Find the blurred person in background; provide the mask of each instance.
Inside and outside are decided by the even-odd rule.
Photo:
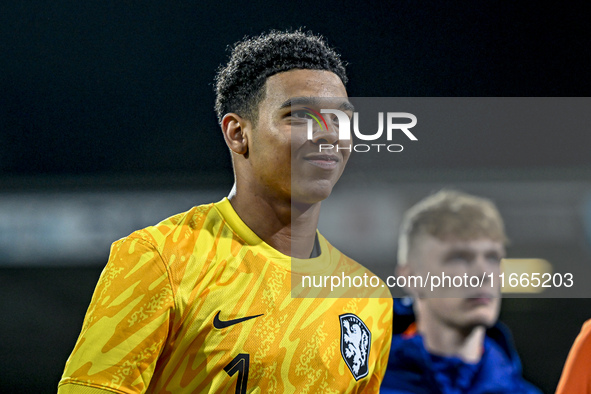
[[[381,393],[445,394],[460,393],[540,393],[540,391],[522,378],[521,365],[508,329],[497,322],[501,302],[499,281],[483,280],[482,287],[443,287],[431,292],[429,287],[412,286],[406,288],[413,297],[395,300],[394,333],[387,370]],[[406,212],[401,228],[398,253],[398,275],[409,279],[413,276],[467,276],[487,277],[490,273],[499,277],[501,259],[505,256],[506,238],[503,221],[495,205],[489,200],[458,192],[444,190],[425,198]]]

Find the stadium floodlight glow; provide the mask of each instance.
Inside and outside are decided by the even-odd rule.
[[[559,279],[565,287],[570,287],[568,274],[562,275],[557,273],[553,275],[553,267],[551,263],[545,259],[535,258],[504,258],[501,263],[501,268],[502,286],[501,291],[503,294],[512,293],[540,293],[545,291],[551,287],[561,287],[555,285]]]

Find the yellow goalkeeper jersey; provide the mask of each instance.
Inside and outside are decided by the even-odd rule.
[[[368,270],[342,254],[322,237],[318,237],[321,253],[315,258],[300,260],[298,273],[292,271],[292,259],[267,245],[239,218],[228,199],[216,203],[199,206],[170,218],[152,227],[137,231],[112,245],[110,257],[97,285],[85,318],[82,330],[59,383],[59,393],[286,393],[377,393],[386,368],[391,338],[392,302],[386,287],[383,298],[375,298],[377,293],[355,298],[292,298],[291,289],[292,275],[333,273],[340,265],[347,274],[371,274]]]

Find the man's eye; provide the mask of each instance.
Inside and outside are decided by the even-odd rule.
[[[448,263],[457,264],[465,264],[471,261],[474,258],[469,253],[465,253],[457,252],[459,253],[454,253],[448,256],[446,260]]]
[[[311,119],[310,113],[307,111],[303,110],[299,110],[297,111],[292,111],[291,113],[291,117],[302,119]]]
[[[490,255],[486,255],[486,258],[489,263],[498,264],[501,262],[502,258],[500,255],[496,254],[488,254]]]

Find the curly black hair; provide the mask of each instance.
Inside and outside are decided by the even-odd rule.
[[[299,30],[291,32],[274,31],[251,38],[246,37],[233,46],[229,60],[226,65],[219,68],[215,80],[216,101],[215,110],[220,123],[226,113],[233,112],[256,123],[258,115],[258,105],[263,98],[265,93],[264,86],[267,78],[278,73],[295,69],[325,70],[336,73],[345,85],[347,81],[345,65],[340,56],[334,49],[330,48],[323,37],[312,33]]]

